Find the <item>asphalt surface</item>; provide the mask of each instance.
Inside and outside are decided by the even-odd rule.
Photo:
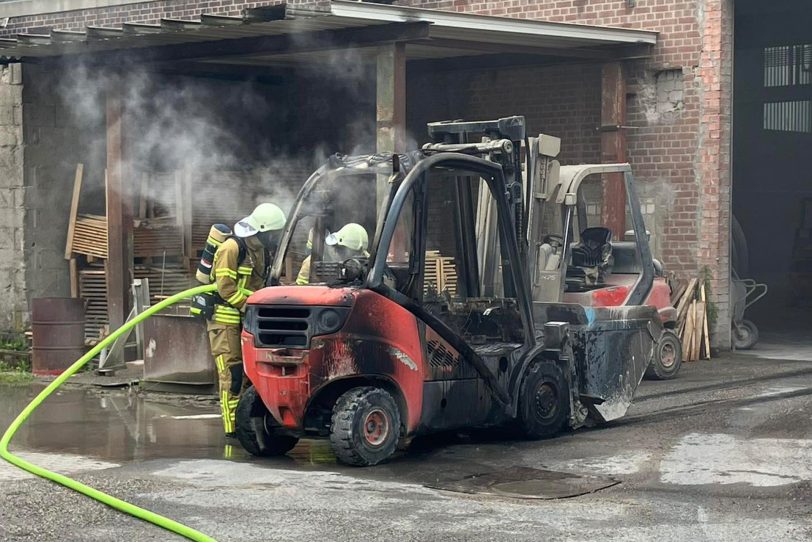
[[[224,446],[215,404],[209,401],[171,400],[124,391],[69,389],[48,401],[16,438],[11,448],[33,461],[200,530],[221,541],[400,540],[811,540],[812,528],[812,349],[799,346],[790,360],[761,358],[756,352],[685,365],[678,379],[668,382],[644,382],[627,417],[601,428],[583,429],[543,442],[506,441],[499,434],[447,435],[423,439],[385,465],[363,469],[338,466],[324,441],[302,441],[287,458],[255,460],[236,447]],[[174,540],[169,533],[111,510],[61,487],[32,477],[4,463],[0,465],[0,540]],[[0,428],[4,428],[35,392],[33,388],[0,388]]]

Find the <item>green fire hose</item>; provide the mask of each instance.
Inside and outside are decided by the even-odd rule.
[[[8,447],[15,433],[41,403],[100,352],[106,346],[147,318],[181,300],[216,289],[216,285],[205,285],[189,289],[173,295],[149,308],[116,330],[63,372],[29,403],[10,425],[0,440],[0,457],[20,468],[40,477],[48,479],[87,496],[113,508],[173,532],[194,541],[217,542],[213,538],[180,523],[112,496],[65,476],[40,467],[10,453]]]

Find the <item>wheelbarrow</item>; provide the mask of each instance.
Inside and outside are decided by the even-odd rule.
[[[768,291],[768,286],[751,279],[740,279],[735,270],[731,270],[731,291],[733,303],[732,336],[733,347],[737,350],[746,350],[751,348],[758,342],[759,334],[757,326],[751,321],[744,318],[746,309],[764,297]]]

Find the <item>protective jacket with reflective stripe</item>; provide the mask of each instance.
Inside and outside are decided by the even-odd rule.
[[[243,262],[239,262],[240,248],[236,239],[229,239],[222,243],[215,254],[212,269],[212,277],[217,286],[217,292],[224,302],[216,304],[214,312],[214,321],[223,324],[239,325],[241,320],[241,311],[247,298],[255,291],[265,286],[268,265],[266,251],[257,238],[253,237],[245,238],[246,253]]]

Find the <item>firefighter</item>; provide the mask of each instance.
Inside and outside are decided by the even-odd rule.
[[[364,227],[356,223],[348,223],[334,233],[328,234],[325,239],[325,249],[324,260],[341,262],[354,257],[368,257],[368,234]],[[309,284],[310,276],[311,256],[307,256],[303,262],[296,280],[296,285],[304,285]],[[308,239],[308,248],[312,248],[312,230]]]
[[[219,396],[225,433],[227,437],[235,437],[235,412],[240,395],[248,385],[243,373],[240,336],[242,317],[247,297],[256,290],[265,286],[271,261],[278,245],[280,235],[286,221],[285,213],[277,206],[271,203],[262,203],[251,214],[238,222],[234,228],[234,235],[221,244],[215,254],[212,266],[212,276],[217,286],[217,299],[212,318],[208,324],[208,334],[219,380]]]

